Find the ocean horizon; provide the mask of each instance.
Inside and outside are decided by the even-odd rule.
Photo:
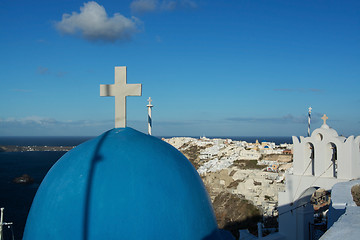
[[[82,143],[91,139],[95,138],[97,136],[0,136],[0,145],[6,145],[29,146],[76,146]],[[251,143],[257,140],[260,142],[274,142],[278,145],[282,143],[292,143],[292,137],[286,136],[207,136],[207,138],[214,139],[214,138],[227,139],[231,139],[235,141],[245,141]],[[200,136],[153,136],[161,139],[162,138],[183,137],[200,138]]]

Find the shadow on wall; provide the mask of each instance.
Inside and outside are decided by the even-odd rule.
[[[319,239],[326,230],[327,229],[326,222],[322,222],[323,218],[322,212],[328,209],[324,207],[315,212],[313,202],[311,200],[312,195],[316,189],[315,187],[311,187],[304,191],[303,197],[300,198],[293,203],[284,205],[278,207],[279,217],[279,231],[282,235],[288,237],[285,239],[302,239],[306,240],[311,239]],[[315,213],[317,217],[315,218]]]

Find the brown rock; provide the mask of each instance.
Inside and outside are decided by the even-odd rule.
[[[293,158],[293,155],[289,154],[267,154],[269,155],[265,155],[263,159],[264,160],[276,161],[286,163],[291,162]]]
[[[203,149],[205,149],[205,147],[200,147],[196,145],[192,145],[184,150],[180,149],[180,150],[188,159],[193,165],[197,170],[199,168],[201,164],[200,163],[199,154],[200,156],[200,151]]]
[[[351,190],[351,193],[353,197],[353,201],[355,202],[357,206],[360,206],[360,185],[358,184],[359,185],[354,185]]]
[[[258,208],[252,204],[248,201],[228,192],[222,192],[216,196],[214,200],[213,205],[219,228],[221,228],[230,231],[238,239],[238,229],[256,228],[256,224],[261,218],[261,214]]]

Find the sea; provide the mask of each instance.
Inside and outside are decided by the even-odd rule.
[[[4,221],[13,223],[10,228],[4,227],[3,230],[4,240],[11,239],[22,239],[27,217],[34,197],[38,188],[46,174],[50,169],[66,152],[54,151],[34,151],[32,152],[0,152],[0,207],[4,207]],[[94,137],[0,137],[0,145],[35,146],[76,146]],[[214,136],[208,138],[220,138],[231,139],[239,141],[255,142],[257,139],[260,143],[264,141],[271,142],[275,142],[276,144],[287,143],[292,143],[291,137],[218,137]],[[14,179],[28,173],[35,181],[29,184],[17,184],[12,181]]]

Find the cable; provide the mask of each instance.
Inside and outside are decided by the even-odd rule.
[[[304,206],[309,203],[311,203],[311,200],[307,202],[292,209],[284,212],[280,214],[277,215],[279,216],[286,213],[294,210],[300,207]],[[326,172],[327,172],[327,170],[333,165],[333,161],[329,166],[321,175],[317,176],[317,178],[311,183],[310,187],[313,186],[313,185],[318,179],[319,178]]]
[[[299,188],[302,178],[307,170],[308,170],[309,167],[313,161],[313,160],[311,157],[310,160],[306,168],[303,173],[300,177],[300,179],[297,187],[295,192],[293,196],[293,200],[292,203],[294,202],[296,194]]]
[[[314,186],[313,185],[318,179],[319,178],[326,172],[329,170],[327,169],[331,169],[330,168],[333,164],[333,162],[331,162],[331,164],[329,166],[321,175],[317,176],[317,178],[312,182],[310,186]]]
[[[296,209],[304,206],[312,202],[310,201],[308,202],[307,202],[292,209],[281,213],[282,214],[278,214],[278,216],[282,215],[286,213],[291,212],[294,210],[296,210]]]
[[[328,167],[323,173],[316,177],[316,178],[310,185],[311,188],[315,182],[325,173],[328,171],[333,164],[334,162],[332,161],[330,165]],[[295,194],[294,194],[292,203],[294,202],[296,194],[300,185],[301,181],[302,178],[304,174],[310,165],[311,161],[310,161],[309,165],[307,167],[304,172],[301,176],[299,182],[299,183],[295,192]]]

